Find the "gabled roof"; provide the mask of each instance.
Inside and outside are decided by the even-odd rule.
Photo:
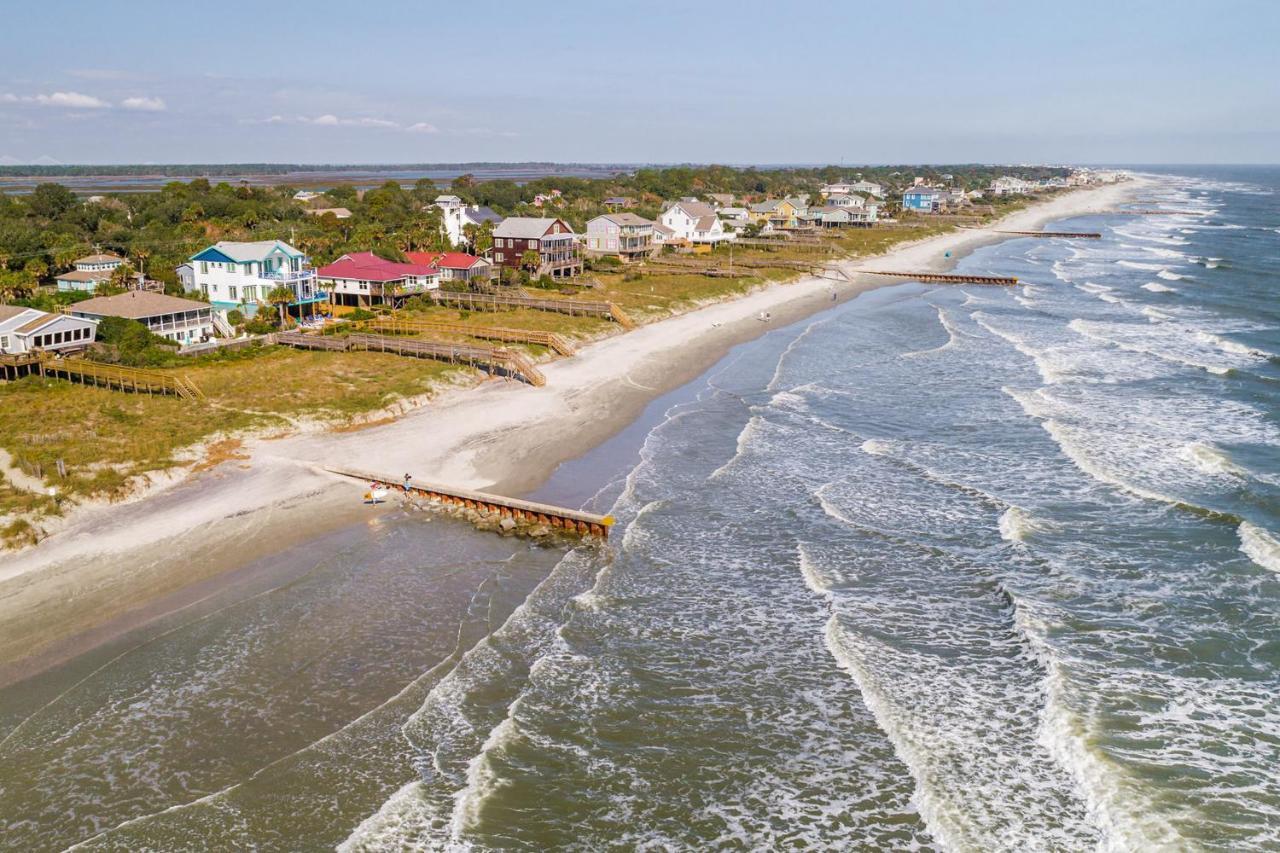
[[[317,269],[317,277],[328,278],[384,282],[400,280],[410,276],[429,276],[438,275],[439,271],[435,266],[417,263],[401,263],[381,258],[371,252],[360,252],[343,255],[334,262]]]
[[[903,196],[910,195],[939,195],[943,194],[944,190],[940,188],[920,186],[915,186],[905,191]]]
[[[601,219],[607,220],[619,226],[651,225],[653,224],[651,220],[646,219],[630,212],[622,212],[605,214],[595,217],[590,221],[595,221]]]
[[[302,257],[302,252],[286,243],[278,240],[249,242],[220,241],[190,259],[194,261],[210,261],[243,263],[250,262],[261,262],[278,249],[289,256]]]
[[[97,282],[109,280],[113,275],[113,270],[91,270],[85,271],[77,270],[73,270],[55,275],[55,281],[92,282]]]
[[[469,269],[479,264],[489,263],[482,258],[462,252],[406,252],[405,256],[412,263],[432,266],[442,269]]]
[[[628,204],[635,200],[628,196],[614,196],[603,199],[603,203],[607,205],[612,204]]]
[[[118,262],[123,263],[125,259],[117,255],[109,253],[99,253],[86,256],[75,260],[74,264],[92,264]]]
[[[493,233],[494,237],[522,239],[539,239],[548,234],[558,221],[565,229],[564,234],[573,235],[572,229],[563,221],[553,217],[508,217],[498,224]]]
[[[794,208],[795,204],[788,199],[774,199],[751,205],[751,211],[759,213],[766,213],[774,211],[784,203],[790,203]]]
[[[463,210],[463,215],[475,225],[479,225],[485,222],[492,222],[496,224],[503,221],[503,217],[488,207],[480,206],[468,207]]]
[[[668,210],[679,208],[688,216],[693,219],[699,219],[705,216],[714,215],[715,211],[710,205],[703,202],[681,200],[672,205]]]
[[[132,319],[142,319],[159,315],[209,309],[209,304],[149,291],[131,291],[126,293],[112,296],[98,297],[75,303],[70,308],[73,315],[111,316]]]
[[[61,316],[23,306],[0,305],[0,331],[27,334],[45,325]]]
[[[720,221],[714,214],[699,217],[694,226],[694,230],[702,232],[713,230]]]

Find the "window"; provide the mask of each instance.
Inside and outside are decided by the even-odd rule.
[[[0,336],[0,351],[7,350],[10,346],[10,340],[9,336]]]
[[[247,276],[251,275],[252,269],[252,263],[247,263],[243,265],[243,274]]]
[[[207,274],[209,270],[208,269],[208,262],[202,261],[200,265],[202,274]]]
[[[232,301],[237,301],[238,298],[237,293],[238,288],[233,285],[228,287],[229,296]]]
[[[246,286],[244,289],[244,297],[246,302],[251,301],[256,301],[256,292],[257,288],[254,286]]]
[[[504,254],[500,252],[495,254],[496,260],[500,263],[504,261]]]

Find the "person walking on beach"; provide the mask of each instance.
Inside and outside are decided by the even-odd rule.
[[[410,490],[412,477],[408,472],[404,476],[403,485],[405,493],[408,494]]]

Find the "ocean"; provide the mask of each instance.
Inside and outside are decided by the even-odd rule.
[[[23,849],[58,849],[92,836],[91,849],[259,846],[268,849],[516,849],[1273,850],[1280,846],[1280,457],[1280,168],[1189,168],[1156,172],[1134,206],[1180,211],[1168,216],[1088,215],[1049,227],[1102,233],[1102,240],[1012,239],[961,259],[959,269],[1020,277],[1017,288],[897,284],[739,346],[702,378],[656,404],[652,421],[560,474],[542,494],[610,510],[620,519],[608,549],[542,550],[393,511],[291,559],[297,566],[268,585],[33,684],[33,699],[0,698],[0,826]],[[456,625],[436,616],[460,604],[467,616]]]

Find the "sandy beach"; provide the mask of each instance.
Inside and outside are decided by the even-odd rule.
[[[516,495],[537,487],[560,465],[608,439],[634,420],[649,401],[697,377],[735,345],[783,324],[831,307],[833,290],[840,301],[898,280],[862,274],[858,270],[881,268],[940,271],[980,246],[1008,238],[1004,234],[965,230],[896,248],[887,255],[841,264],[850,282],[813,278],[765,287],[740,298],[714,304],[591,344],[574,357],[545,364],[546,386],[538,389],[499,380],[448,392],[388,423],[346,432],[303,431],[287,436],[245,440],[247,457],[186,478],[170,477],[131,503],[80,508],[63,528],[34,548],[0,558],[0,685],[15,681],[82,652],[153,618],[201,599],[227,572],[360,518],[359,486],[325,471],[326,466],[352,467]],[[1031,230],[1053,220],[1112,207],[1142,185],[1138,181],[1067,193],[1004,218],[998,228]]]

